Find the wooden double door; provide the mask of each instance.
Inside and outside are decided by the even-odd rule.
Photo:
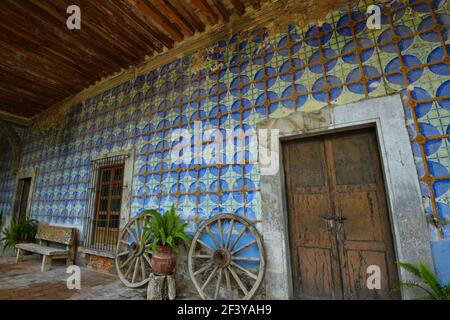
[[[393,244],[377,141],[373,127],[359,130],[283,142],[283,154],[289,218],[289,233],[294,294],[297,299],[392,299],[399,298],[399,294],[393,291],[394,284],[398,281]],[[380,272],[381,289],[373,289],[374,281],[370,290],[366,279],[374,273],[368,266],[376,266]]]

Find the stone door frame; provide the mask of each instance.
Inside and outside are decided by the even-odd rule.
[[[261,174],[262,227],[267,257],[267,266],[265,282],[267,299],[291,299],[293,295],[288,228],[288,218],[281,146],[281,141],[354,129],[370,126],[375,127],[384,177],[389,214],[397,260],[407,262],[416,263],[421,260],[431,267],[433,266],[429,232],[423,207],[418,176],[411,147],[410,139],[406,128],[404,108],[400,94],[372,99],[368,99],[355,103],[323,109],[316,113],[298,112],[292,113],[285,117],[262,122],[258,125],[258,129],[279,129],[279,135],[268,149],[278,154],[278,170],[272,174]],[[409,299],[417,296],[417,291],[409,289],[402,289],[402,298]],[[400,268],[398,272],[400,281],[413,280],[412,276]]]

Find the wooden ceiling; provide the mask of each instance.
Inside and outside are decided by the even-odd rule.
[[[0,0],[0,95],[0,110],[21,117],[30,118],[97,82],[103,78],[142,62],[148,57],[154,56],[199,33],[205,32],[209,26],[224,24],[233,16],[244,15],[248,9],[259,10],[262,0],[72,0]],[[67,6],[77,4],[81,9],[81,30],[68,30],[66,26]]]

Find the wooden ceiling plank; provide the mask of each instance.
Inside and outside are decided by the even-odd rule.
[[[185,0],[172,0],[173,4],[178,10],[179,11],[183,12],[188,16],[189,20],[189,21],[195,28],[197,30],[200,32],[204,32],[206,27],[202,20],[193,12],[193,9],[191,5]]]
[[[234,8],[239,16],[242,16],[245,12],[245,7],[241,1],[239,0],[231,0],[232,3]]]
[[[7,73],[0,69],[0,81],[4,83],[7,78],[7,83],[13,85],[20,90],[26,90],[24,91],[34,92],[37,94],[47,96],[52,95],[53,92],[48,87],[44,87],[34,82],[27,79],[25,82],[23,77],[19,77],[13,74]],[[63,92],[62,90],[61,94],[67,94],[70,92]]]
[[[17,65],[21,65],[21,69],[27,68],[43,74],[50,79],[58,79],[58,81],[63,81],[69,85],[75,85],[78,83],[86,82],[86,76],[74,66],[67,63],[63,62],[56,58],[50,59],[46,56],[38,52],[32,52],[15,47],[2,40],[0,35],[0,46],[4,49],[0,51],[0,56],[3,60],[2,63],[5,64],[7,63],[17,69]],[[70,77],[66,76],[70,74]]]
[[[112,53],[114,49],[110,44],[100,37],[99,36],[99,41],[102,41],[102,46],[98,46],[98,44],[94,40],[96,37],[95,31],[92,31],[88,25],[83,24],[83,28],[77,32],[78,39],[91,50],[95,51],[97,55],[101,56],[109,60],[113,64],[117,67],[123,67],[125,64],[126,58],[125,60],[126,55],[113,55]],[[38,11],[40,15],[44,15],[46,20],[53,24],[56,27],[61,25],[65,25],[65,17],[59,15],[57,9],[50,7],[52,4],[44,1],[38,0],[29,0],[29,3],[33,5],[33,10]]]
[[[39,112],[46,109],[48,106],[45,105],[37,102],[34,99],[32,100],[24,96],[11,95],[11,93],[6,90],[1,90],[1,85],[0,87],[0,100],[4,104],[12,106],[10,107],[23,108],[30,109]]]
[[[46,90],[50,93],[54,93],[55,91],[64,95],[68,95],[72,92],[60,84],[55,84],[57,85],[52,84],[47,81],[45,82],[29,77],[20,74],[15,70],[12,72],[7,68],[3,65],[0,65],[0,77],[13,81],[21,83],[28,83],[39,90]]]
[[[159,25],[162,30],[170,35],[174,40],[178,41],[182,41],[184,38],[183,34],[176,28],[147,0],[135,0],[135,6],[139,9],[141,13],[148,17],[150,23],[155,22]]]
[[[30,10],[28,3],[26,7],[24,7],[24,3],[9,1],[8,6],[9,10],[3,10],[7,12],[8,17],[18,19],[22,18],[25,14],[29,16],[22,24],[13,23],[7,20],[7,24],[12,26],[16,29],[20,29],[22,25],[25,29],[21,35],[23,37],[23,33],[32,35],[32,38],[40,40],[40,45],[44,50],[47,46],[53,49],[57,46],[57,48],[63,50],[63,53],[72,58],[77,63],[81,65],[87,62],[88,64],[85,71],[89,73],[89,70],[100,71],[99,65],[103,65],[103,67],[111,68],[111,64],[100,61],[93,61],[94,55],[83,47],[79,50],[74,50],[75,47],[69,33],[63,36],[60,31],[50,23],[35,10]]]
[[[129,39],[126,35],[125,31],[120,26],[116,25],[100,10],[97,2],[93,2],[90,0],[78,0],[79,5],[83,8],[85,12],[83,21],[89,21],[91,25],[95,25],[103,34],[108,36],[108,41],[113,43],[115,46],[119,46],[128,52],[130,57],[127,62],[128,66],[142,58],[140,51],[146,51],[143,45],[133,39]],[[61,0],[66,2],[68,5],[74,1],[72,0]]]
[[[50,63],[55,61],[55,59],[62,59],[63,63],[75,65],[80,72],[87,75],[92,78],[103,71],[96,64],[85,61],[78,55],[70,50],[66,49],[71,47],[61,46],[57,46],[50,40],[40,38],[41,44],[33,42],[41,36],[30,30],[28,35],[23,32],[24,30],[17,26],[13,26],[8,20],[2,19],[0,22],[0,27],[4,29],[3,36],[7,36],[7,41],[12,42],[12,41],[16,42],[19,48],[25,48],[29,51],[40,52],[44,53]],[[15,39],[11,41],[8,34]],[[47,44],[43,45],[42,40]],[[14,18],[13,14],[9,15]]]
[[[98,43],[102,46],[106,46],[111,43],[111,48],[112,52],[117,52],[124,56],[124,64],[122,64],[122,68],[125,68],[129,66],[129,61],[137,58],[136,54],[119,39],[116,36],[109,34],[109,30],[105,29],[102,25],[98,25],[96,21],[92,21],[92,19],[89,14],[85,14],[83,19],[82,26],[82,30],[85,28],[91,38],[96,39]],[[71,4],[76,3],[82,7],[85,7],[85,2],[81,3],[81,0],[68,2],[64,0],[58,0],[47,4],[57,7],[57,11],[65,13],[66,8]],[[30,0],[33,1],[41,1],[39,0]]]
[[[37,74],[41,74],[48,79],[53,79],[56,81],[64,83],[69,86],[72,85],[72,86],[82,82],[82,78],[78,74],[74,74],[74,69],[72,68],[68,69],[67,65],[54,61],[52,65],[55,70],[48,70],[48,60],[35,53],[25,53],[17,50],[17,48],[9,46],[7,43],[3,43],[0,39],[0,57],[3,65],[8,65],[17,70],[17,64],[21,65],[23,69],[34,70]],[[61,72],[71,75],[70,79],[63,75],[60,75]],[[15,61],[10,61],[11,57],[15,59]],[[33,58],[33,62],[29,60]],[[55,72],[56,69],[59,72]]]
[[[131,21],[146,32],[148,33],[152,41],[157,42],[169,49],[173,48],[174,44],[174,41],[163,33],[157,30],[151,25],[145,21],[141,19],[143,15],[136,15],[133,11],[129,6],[129,2],[121,0],[111,0],[111,4],[113,5],[125,15],[126,19]]]
[[[255,10],[259,10],[261,8],[261,4],[260,0],[251,0],[252,5]]]
[[[190,0],[190,3],[200,11],[210,22],[210,23],[214,25],[218,23],[218,16],[211,7],[205,0]]]
[[[169,1],[165,0],[153,0],[154,4],[159,10],[163,12],[170,18],[181,28],[183,32],[189,36],[193,36],[194,35],[196,30],[194,28],[183,16]]]
[[[48,98],[48,93],[45,93],[37,92],[37,90],[33,91],[33,88],[28,87],[30,88],[25,89],[21,87],[17,86],[17,84],[12,82],[8,80],[6,81],[2,79],[0,79],[0,89],[6,89],[9,93],[13,94],[17,94],[19,96],[24,97],[28,97],[33,101],[40,100],[40,101],[44,100]]]
[[[145,24],[139,24],[140,19],[135,15],[131,17],[129,16],[127,11],[117,6],[117,4],[113,1],[103,3],[112,11],[115,12],[118,19],[122,25],[126,25],[128,29],[132,31],[137,33],[139,38],[140,39],[155,52],[159,53],[164,49],[165,44],[153,36],[153,31],[149,28],[144,28]]]
[[[230,17],[230,13],[229,12],[225,6],[222,2],[221,0],[213,0],[213,2],[215,6],[221,15],[224,22],[228,22]]]
[[[152,55],[154,51],[158,49],[141,34],[135,30],[128,28],[129,24],[121,17],[119,12],[113,12],[107,1],[100,1],[95,3],[91,8],[93,11],[96,10],[97,16],[98,21],[104,24],[108,24],[110,29],[115,33],[118,34],[120,38],[124,40],[127,45],[133,48],[137,51],[139,57],[138,58],[142,60],[145,55]]]

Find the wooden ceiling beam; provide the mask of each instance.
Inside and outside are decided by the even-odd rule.
[[[150,23],[155,23],[159,25],[160,29],[170,35],[174,40],[178,41],[182,41],[184,38],[183,34],[168,21],[148,0],[135,0],[135,4],[141,13],[148,18]]]
[[[213,0],[213,2],[215,6],[221,15],[224,22],[228,22],[230,17],[230,14],[228,10],[224,5],[221,0]]]
[[[204,0],[190,0],[190,3],[200,11],[210,22],[210,23],[214,25],[218,23],[218,17],[217,15],[208,3]]]
[[[189,36],[193,36],[194,35],[196,30],[193,27],[183,16],[169,1],[165,0],[153,0],[152,2],[154,3],[155,7],[157,7],[159,11],[164,13],[178,25],[185,34]]]
[[[234,8],[239,16],[242,16],[245,12],[245,7],[241,1],[239,0],[231,0],[232,3]]]

